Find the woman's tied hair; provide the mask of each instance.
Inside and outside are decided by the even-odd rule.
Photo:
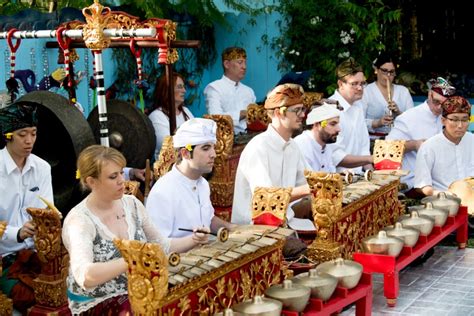
[[[350,58],[346,60],[337,66],[336,71],[336,75],[339,80],[340,78],[340,80],[349,75],[354,75],[358,73],[359,72],[363,72],[363,68],[360,64],[356,62],[354,58],[350,57]]]

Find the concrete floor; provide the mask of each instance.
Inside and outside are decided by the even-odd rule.
[[[383,294],[383,274],[373,274],[373,302],[372,315],[399,315],[462,316],[474,315],[474,248],[459,250],[455,247],[436,246],[434,255],[422,265],[417,267],[408,267],[400,272],[400,291],[396,307],[389,308],[386,304],[386,300]],[[346,316],[355,315],[355,306],[340,314]]]

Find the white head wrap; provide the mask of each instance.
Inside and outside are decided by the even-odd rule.
[[[216,143],[216,135],[217,125],[213,120],[201,118],[193,118],[183,123],[178,129],[176,133],[173,137],[173,146],[176,148],[186,147],[187,144],[192,146],[208,143]]]
[[[333,104],[323,103],[323,105],[317,107],[312,110],[311,111],[307,116],[306,123],[307,125],[311,125],[318,122],[332,118],[341,116],[340,115],[340,111],[335,107],[337,106]]]

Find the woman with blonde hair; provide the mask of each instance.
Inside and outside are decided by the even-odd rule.
[[[117,315],[130,310],[127,295],[127,281],[126,276],[127,264],[113,242],[114,239],[139,240],[145,242],[155,242],[161,245],[165,253],[186,251],[208,239],[206,234],[196,233],[186,237],[174,239],[163,238],[152,223],[142,203],[132,195],[124,195],[125,183],[122,170],[126,163],[124,156],[115,149],[98,145],[92,145],[83,150],[79,156],[77,163],[81,186],[90,191],[87,197],[69,212],[64,221],[62,237],[70,256],[70,273],[68,279],[69,306],[73,314],[96,315],[101,315],[107,312]]]

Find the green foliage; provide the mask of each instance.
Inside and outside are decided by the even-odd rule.
[[[273,40],[272,47],[276,52],[276,56],[280,61],[279,66],[280,70],[289,71],[313,70],[313,72],[306,88],[310,90],[321,91],[331,94],[336,86],[335,68],[341,62],[351,56],[364,66],[365,72],[372,72],[371,63],[380,51],[387,49],[396,49],[396,33],[399,27],[398,23],[401,17],[401,9],[391,8],[387,3],[391,0],[346,1],[336,0],[280,0],[280,7],[276,9],[284,18],[276,25],[280,28],[281,36]]]

